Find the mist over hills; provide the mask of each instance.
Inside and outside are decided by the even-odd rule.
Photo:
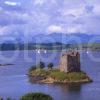
[[[20,35],[16,36],[8,37],[7,39],[3,38],[0,39],[0,43],[2,44],[3,43],[22,43],[20,44],[29,43],[38,43],[36,44],[41,43],[46,43],[44,44],[49,43],[56,43],[57,42],[66,44],[81,43],[79,44],[84,43],[93,42],[100,43],[100,35],[94,34],[89,34],[75,33],[71,34],[57,33],[53,33],[51,34],[45,34],[47,35],[43,34],[40,34],[32,36],[33,35],[29,36],[28,35],[26,36],[20,36],[22,35],[18,36]]]
[[[82,49],[85,49],[90,48],[92,50],[100,50],[100,35],[92,34],[82,34],[78,33],[70,34],[54,33],[50,34],[46,34],[48,35],[43,34],[39,34],[34,36],[20,36],[22,35],[18,36],[8,37],[3,39],[2,37],[0,40],[0,50],[25,50],[23,49],[28,50],[44,49],[51,50],[62,50],[70,48],[74,49],[76,49],[74,48],[79,49],[79,46],[82,46]]]

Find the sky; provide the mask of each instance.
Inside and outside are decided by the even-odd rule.
[[[15,34],[22,35],[28,34],[29,35],[44,34],[48,34],[55,33],[55,32],[67,34],[76,33],[95,34],[99,34],[100,28],[100,0],[0,0],[0,36],[15,35]]]

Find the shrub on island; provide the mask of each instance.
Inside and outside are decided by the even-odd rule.
[[[53,63],[49,63],[47,66],[49,70],[50,68],[50,70],[54,67]]]
[[[41,61],[40,61],[37,66],[38,68],[43,69],[45,68],[45,63]]]

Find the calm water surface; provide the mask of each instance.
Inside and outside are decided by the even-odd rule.
[[[46,64],[49,62],[53,62],[57,68],[57,65],[59,65],[59,61],[61,53],[59,52],[57,52],[53,53],[49,52],[46,54],[38,54],[32,51],[17,51],[16,57],[11,61],[10,61],[14,54],[15,54],[14,51],[3,51],[1,52],[0,53],[0,64],[13,64],[15,65],[7,66],[1,66],[0,69],[0,96],[3,97],[7,98],[8,97],[16,98],[16,100],[18,100],[20,96],[25,94],[29,92],[42,92],[48,94],[50,94],[54,99],[55,100],[99,100],[100,98],[100,59],[100,52],[92,52],[92,53],[95,58],[99,58],[97,60],[93,60],[86,52],[81,52],[81,66],[82,70],[86,72],[94,81],[93,83],[85,84],[80,85],[80,84],[61,85],[59,84],[35,84],[30,81],[26,74],[27,74],[28,68],[41,60],[43,60]]]

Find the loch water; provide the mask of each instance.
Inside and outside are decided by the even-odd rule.
[[[58,67],[60,59],[61,52],[50,52],[38,54],[37,52],[33,51],[0,51],[0,64],[11,64],[13,65],[4,66],[0,66],[0,97],[4,97],[5,98],[9,97],[14,98],[17,100],[23,95],[30,92],[42,92],[51,95],[54,99],[55,100],[99,100],[100,98],[100,52],[93,51],[93,52],[88,53],[84,51],[85,52],[80,52],[81,54],[81,69],[89,75],[93,80],[93,82],[92,83],[82,84],[37,84],[32,82],[26,74],[28,73],[28,69],[33,65],[37,63],[41,60],[45,62],[47,65],[49,62],[53,62],[56,68],[57,67]]]

